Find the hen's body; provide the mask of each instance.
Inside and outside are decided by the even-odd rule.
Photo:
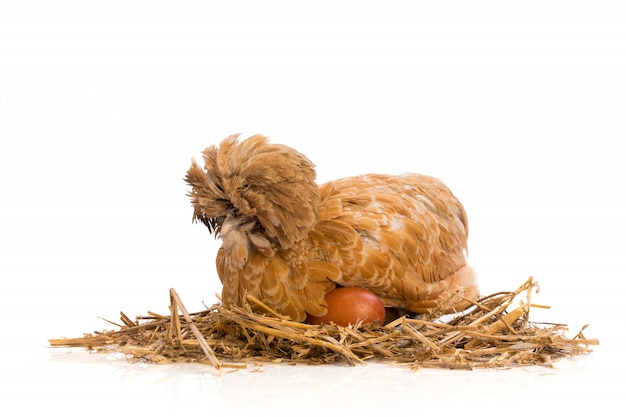
[[[459,289],[465,298],[474,299],[478,296],[474,273],[466,264],[467,236],[467,217],[462,205],[442,182],[435,178],[414,174],[398,176],[368,175],[341,179],[317,186],[312,163],[293,149],[280,145],[270,145],[264,137],[257,135],[241,143],[234,136],[204,151],[205,171],[193,162],[185,180],[192,186],[191,194],[195,217],[221,236],[223,243],[217,255],[217,270],[223,285],[222,301],[227,305],[246,303],[246,293],[255,296],[276,310],[298,321],[305,320],[306,314],[325,315],[324,295],[338,285],[367,288],[377,294],[387,306],[421,313],[446,301],[449,310],[461,309],[470,304],[461,298],[450,300]]]

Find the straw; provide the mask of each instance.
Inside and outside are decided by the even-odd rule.
[[[93,333],[77,338],[50,339],[52,347],[80,347],[101,352],[123,352],[132,361],[142,360],[160,364],[191,362],[207,364],[219,371],[224,367],[240,369],[251,363],[295,363],[318,364],[341,363],[353,366],[372,361],[406,365],[412,369],[427,368],[465,369],[486,368],[505,368],[536,365],[551,367],[557,359],[589,353],[599,340],[583,336],[586,325],[571,338],[567,336],[569,329],[563,324],[537,324],[530,320],[531,309],[549,307],[531,303],[531,297],[538,285],[531,276],[515,291],[501,292],[479,299],[472,307],[448,320],[438,312],[412,317],[404,316],[383,325],[357,323],[346,327],[331,324],[311,325],[292,321],[273,310],[259,299],[247,296],[248,305],[227,307],[218,302],[205,310],[190,315],[174,289],[170,289],[170,316],[150,312],[134,321],[122,312],[119,329]],[[523,298],[515,307],[513,301]]]

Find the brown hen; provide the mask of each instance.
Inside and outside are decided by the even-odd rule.
[[[194,210],[194,219],[202,222],[223,241],[216,260],[217,270],[223,286],[222,301],[226,306],[246,304],[246,294],[253,295],[277,311],[297,321],[304,321],[307,315],[320,316],[326,313],[324,295],[337,286],[365,287],[378,295],[387,306],[421,313],[445,303],[444,310],[450,312],[467,307],[479,294],[474,272],[466,263],[468,224],[464,207],[439,179],[417,174],[395,176],[375,174],[344,178],[318,186],[313,163],[303,155],[290,147],[272,143],[259,134],[241,142],[236,134],[203,151],[204,169],[193,160],[184,180],[191,186],[190,196]]]

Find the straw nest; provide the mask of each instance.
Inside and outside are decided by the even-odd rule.
[[[349,365],[362,364],[369,360],[383,361],[392,364],[404,364],[414,369],[429,367],[457,369],[494,368],[535,365],[550,366],[555,359],[591,352],[590,346],[598,344],[598,340],[585,338],[581,330],[573,338],[567,337],[568,327],[562,324],[540,324],[531,322],[529,316],[531,309],[548,307],[531,303],[531,296],[538,284],[531,277],[515,291],[497,293],[483,297],[470,308],[454,316],[443,316],[437,312],[414,317],[402,316],[383,325],[357,324],[346,327],[331,325],[311,325],[287,320],[253,297],[248,297],[248,302],[266,313],[258,314],[249,306],[227,308],[218,303],[203,311],[189,314],[175,290],[170,290],[170,316],[153,313],[131,320],[122,312],[118,330],[97,332],[78,338],[50,339],[52,347],[81,347],[102,352],[123,352],[132,361],[142,360],[162,364],[193,362],[209,364],[219,370],[226,368],[244,368],[251,363],[261,364],[282,362],[315,364],[344,363]]]

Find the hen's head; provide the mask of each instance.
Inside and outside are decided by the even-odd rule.
[[[304,155],[284,145],[270,143],[266,137],[259,134],[239,142],[239,135],[232,135],[221,142],[219,146],[212,145],[203,151],[204,169],[193,160],[184,180],[192,187],[189,194],[194,210],[194,220],[203,222],[211,232],[223,237],[233,229],[245,230],[252,243],[260,247],[266,247],[273,241],[285,249],[304,238],[317,221],[317,210],[320,200],[319,188],[315,181],[314,165]]]

